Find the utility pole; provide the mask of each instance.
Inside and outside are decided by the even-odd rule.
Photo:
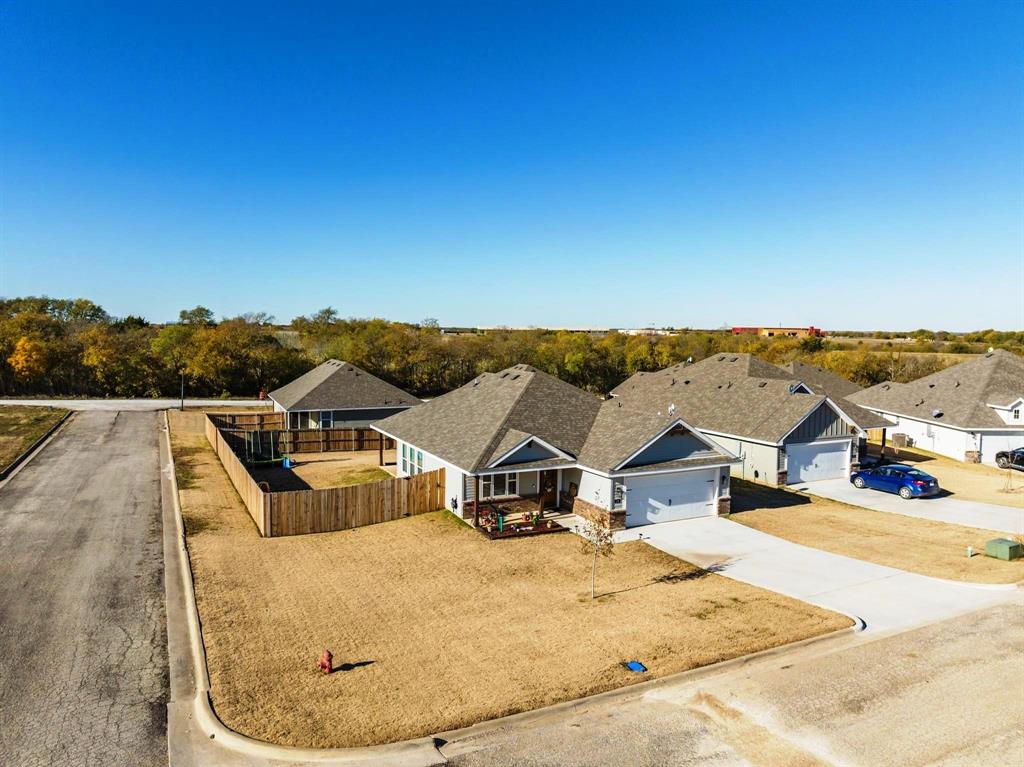
[[[184,407],[184,371],[181,371],[181,376],[180,399],[180,409],[183,413]]]

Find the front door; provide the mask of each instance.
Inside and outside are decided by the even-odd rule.
[[[540,472],[539,483],[539,490],[542,501],[542,508],[546,510],[557,506],[557,470],[545,470]]]

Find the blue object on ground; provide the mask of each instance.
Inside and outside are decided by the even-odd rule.
[[[293,465],[291,459],[286,456],[283,459],[283,468],[287,469],[291,469]]]
[[[625,664],[628,669],[634,672],[639,673],[647,672],[647,668],[640,662],[635,660],[631,660]]]

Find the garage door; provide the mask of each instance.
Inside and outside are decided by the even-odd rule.
[[[849,458],[851,446],[849,441],[836,442],[804,443],[787,445],[787,483],[806,482],[827,479],[849,477]]]
[[[995,464],[995,457],[997,452],[1015,449],[1019,447],[1024,447],[1024,431],[1018,433],[996,434],[982,434],[981,439],[981,462],[988,464]]]
[[[703,470],[629,478],[626,483],[627,510],[626,523],[628,527],[647,524],[712,515],[716,514],[715,495],[715,480],[718,469]]]

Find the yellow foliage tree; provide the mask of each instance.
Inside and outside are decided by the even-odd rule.
[[[8,362],[17,377],[24,380],[40,379],[45,373],[47,368],[46,349],[42,342],[22,336],[17,340],[13,353],[8,357]]]

